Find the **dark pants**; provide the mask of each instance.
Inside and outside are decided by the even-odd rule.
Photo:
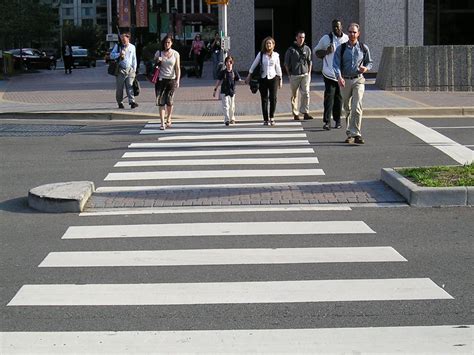
[[[279,83],[279,77],[274,77],[273,79],[269,79],[265,78],[264,79],[260,79],[259,84],[259,90],[261,98],[262,112],[263,117],[264,121],[268,121],[268,120],[273,118],[275,112],[277,100],[277,94]],[[268,104],[270,104],[270,113],[268,110]]]
[[[67,72],[71,73],[71,71],[73,64],[73,57],[71,56],[64,56],[64,62],[65,70],[66,74]]]
[[[203,53],[202,53],[198,55],[194,54],[195,66],[196,77],[200,78],[202,76],[203,70],[204,57]]]
[[[325,85],[324,98],[324,110],[323,119],[324,123],[330,125],[331,119],[331,114],[336,124],[340,124],[341,113],[342,107],[342,96],[338,82],[323,77]]]

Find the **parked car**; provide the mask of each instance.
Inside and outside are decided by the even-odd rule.
[[[20,49],[14,49],[7,51],[12,54],[14,62],[14,68],[27,70],[34,69],[50,69],[48,70],[56,69],[56,60],[55,56],[49,55],[37,49],[29,48],[24,48]]]
[[[81,48],[77,48],[79,49],[73,49],[73,67],[75,68],[78,66],[95,67],[96,65],[96,61],[95,57],[91,56],[89,50]]]

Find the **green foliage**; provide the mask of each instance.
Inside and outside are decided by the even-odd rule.
[[[0,47],[5,49],[16,48],[22,46],[28,46],[33,42],[37,43],[48,42],[51,38],[55,36],[55,31],[57,31],[58,19],[57,9],[53,9],[51,5],[43,4],[38,0],[11,0],[9,1],[1,1],[0,20]]]
[[[67,40],[70,45],[75,46],[81,46],[88,49],[92,51],[97,51],[105,46],[105,35],[100,27],[96,25],[92,26],[81,26],[67,25],[63,27],[63,40]]]
[[[398,169],[398,173],[409,179],[415,183],[422,186],[433,187],[467,186],[474,186],[474,162],[469,165],[459,166],[441,166],[417,168]]]

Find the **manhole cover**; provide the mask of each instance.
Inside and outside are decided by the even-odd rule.
[[[47,125],[35,124],[31,125],[27,124],[0,124],[0,137],[17,137],[40,136],[62,136],[75,131],[79,130],[85,126],[75,125]]]

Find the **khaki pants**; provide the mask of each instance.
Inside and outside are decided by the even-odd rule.
[[[348,137],[354,137],[361,136],[361,126],[363,109],[362,108],[362,101],[365,89],[365,78],[361,76],[361,77],[353,79],[345,79],[345,87],[341,87],[341,92],[343,99],[343,107],[345,112],[346,122],[346,133]]]
[[[293,115],[298,115],[300,112],[304,114],[309,112],[310,92],[309,91],[311,78],[310,74],[305,74],[301,75],[291,75],[290,79],[291,93],[291,102]],[[298,90],[301,96],[301,102],[300,107],[298,107]]]
[[[235,96],[236,95],[232,96],[221,94],[222,105],[224,116],[224,122],[231,122],[235,121],[235,115],[234,117],[235,107]]]

